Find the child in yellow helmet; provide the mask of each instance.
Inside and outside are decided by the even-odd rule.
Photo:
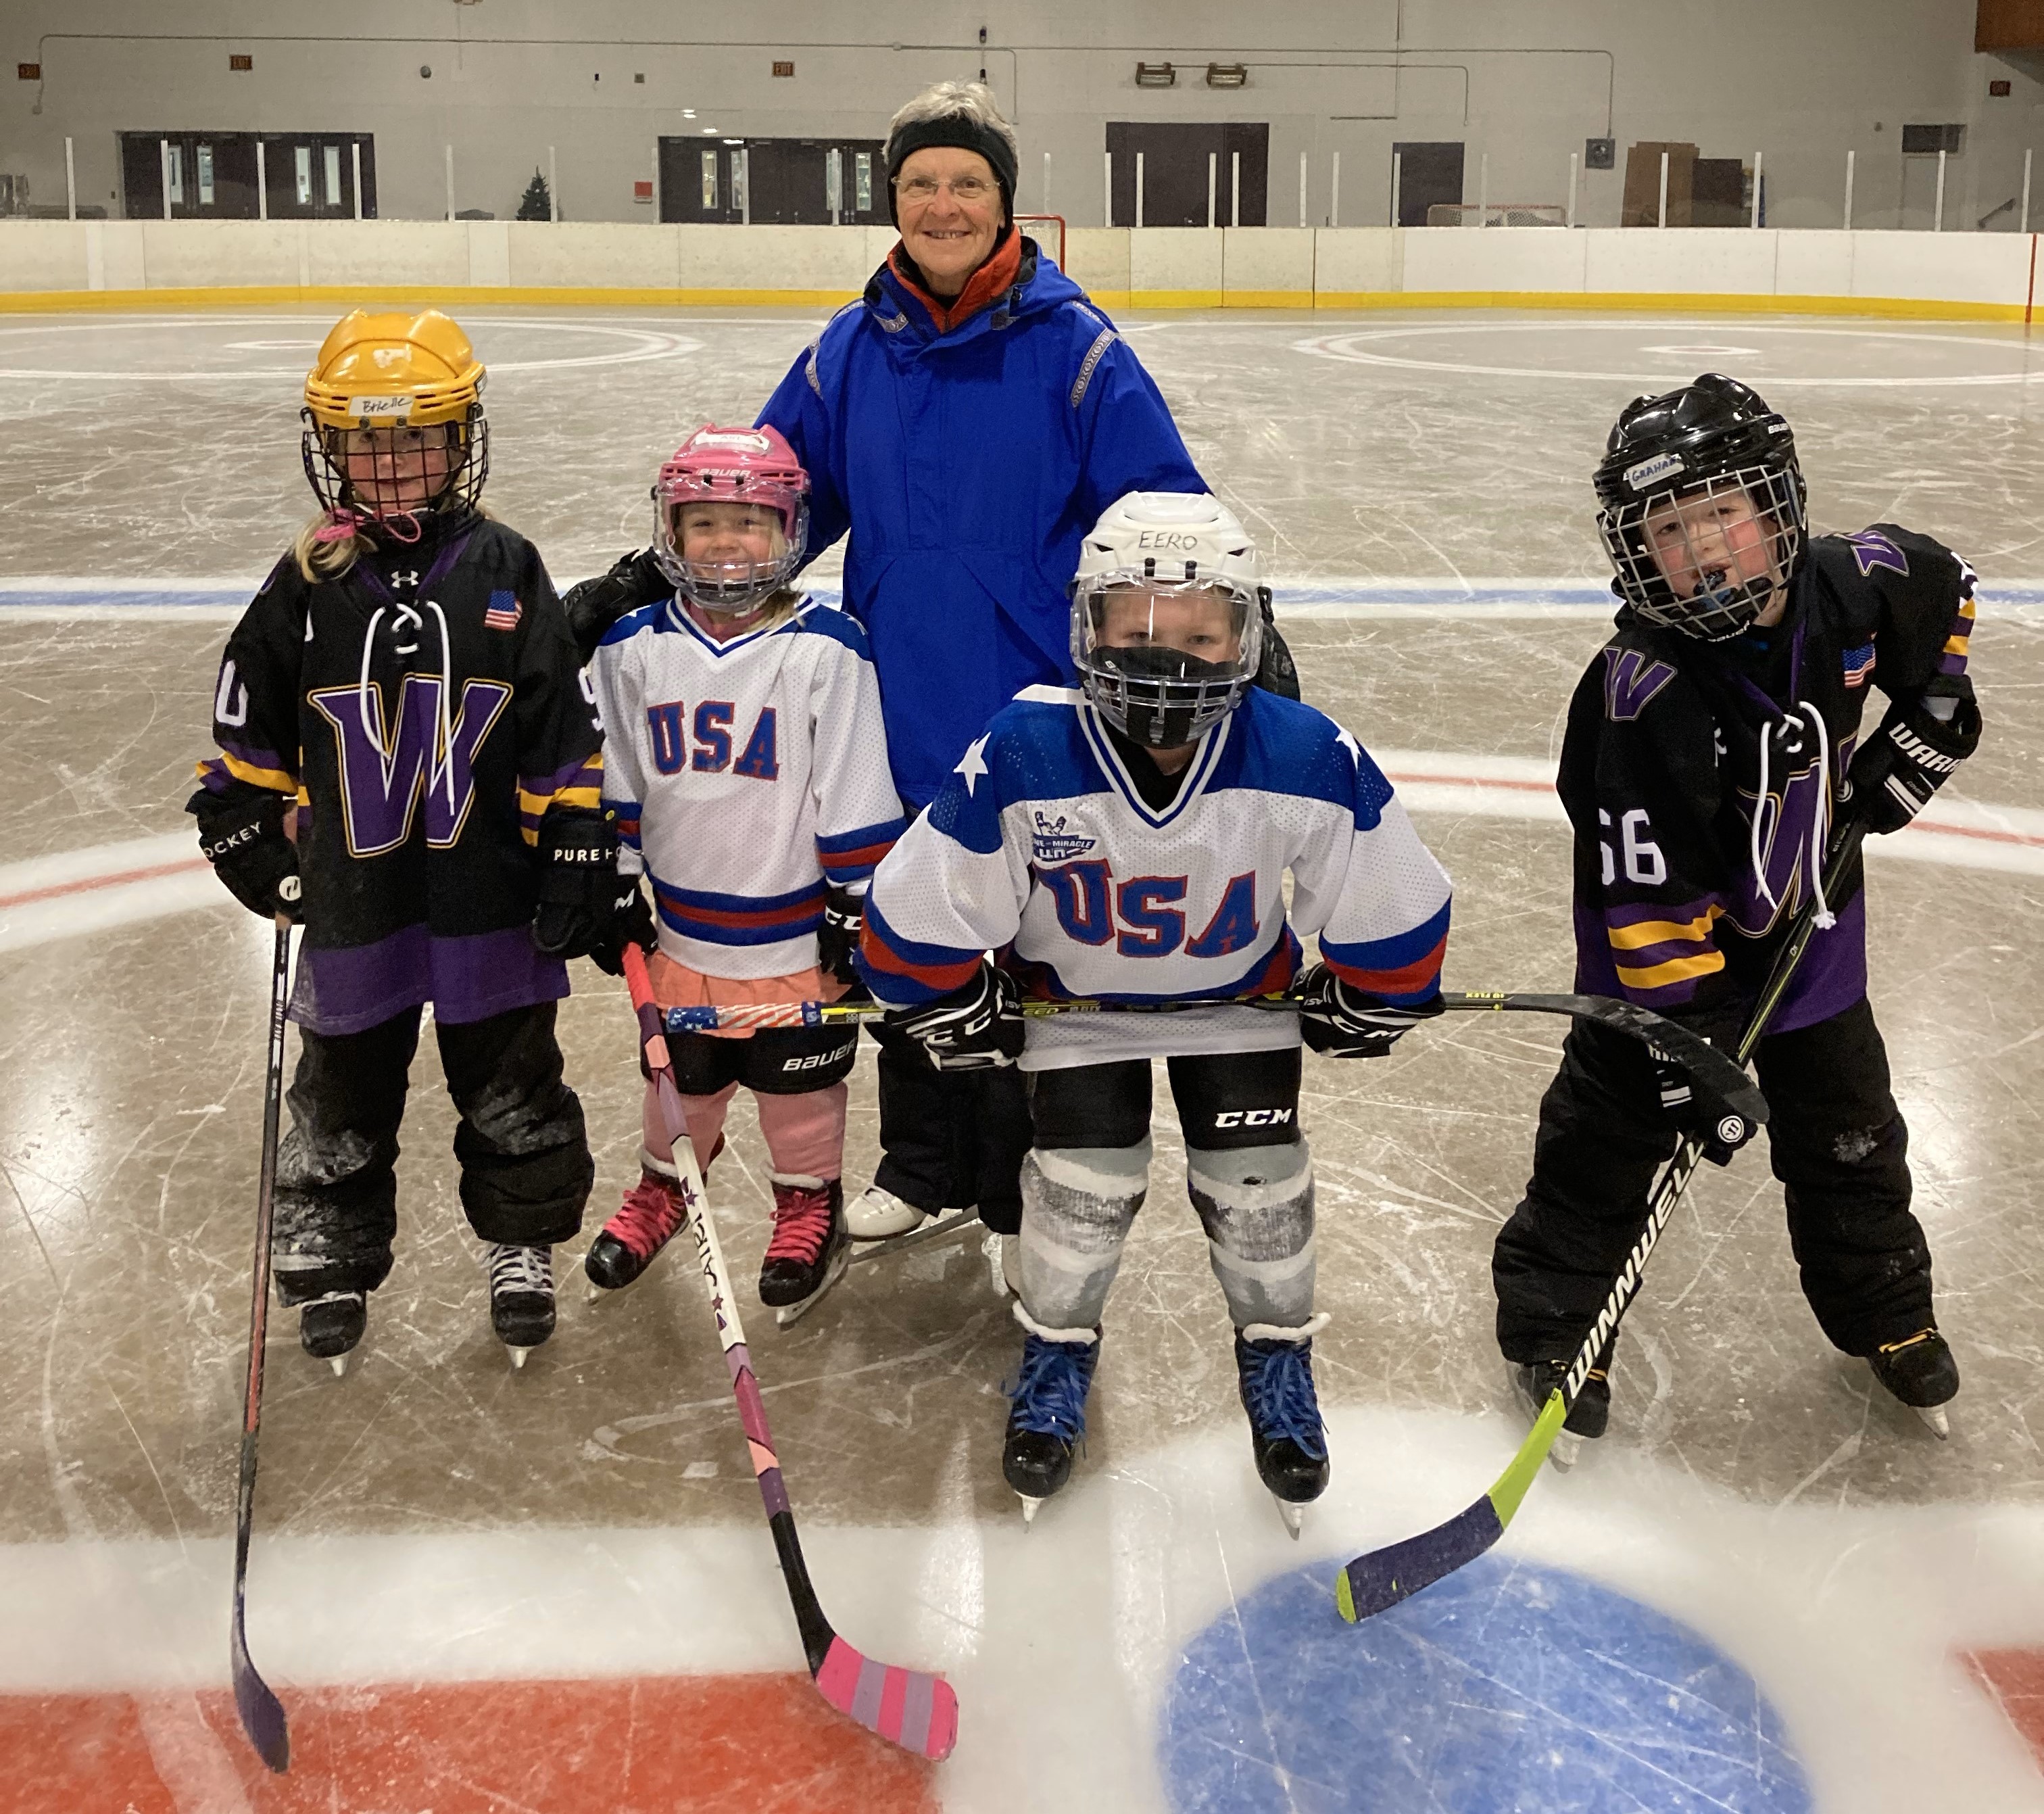
[[[600,807],[601,735],[563,612],[536,550],[479,507],[488,462],[483,367],[459,326],[437,310],[409,317],[354,311],[328,334],[305,386],[303,462],[321,510],[277,565],[229,640],[215,694],[213,757],[190,801],[205,851],[228,889],[251,910],[304,924],[292,1009],[304,1037],[278,1162],[275,1266],[283,1302],[300,1307],[303,1346],[340,1369],[367,1328],[367,1297],[390,1273],[395,1231],[398,1136],[423,1006],[430,1001],[448,1088],[462,1117],[455,1141],[463,1209],[487,1251],[493,1326],[518,1362],[554,1326],[551,1248],[577,1234],[594,1173],[579,1101],[563,1082],[554,1004],[569,992],[564,959],[586,954],[615,969],[633,924],[615,872],[615,832]]]

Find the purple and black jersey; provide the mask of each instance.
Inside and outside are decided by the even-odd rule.
[[[359,1032],[427,1000],[448,1024],[472,1021],[567,994],[565,966],[536,951],[529,935],[539,877],[532,847],[550,807],[598,807],[601,736],[565,616],[536,549],[512,530],[482,519],[426,545],[378,550],[336,582],[308,583],[290,555],[282,559],[229,639],[216,692],[213,734],[221,755],[198,764],[202,782],[214,793],[263,790],[294,797],[304,936],[292,1014],[302,1024],[326,1036]]]
[[[1732,1035],[1772,962],[1777,936],[1813,886],[1812,847],[1840,806],[1869,686],[1909,702],[1935,677],[1964,675],[1974,613],[1973,574],[1963,561],[1930,538],[1884,523],[1856,534],[1813,539],[1781,625],[1708,644],[1619,612],[1616,631],[1581,678],[1571,703],[1557,786],[1575,832],[1574,897],[1577,990],[1620,997]],[[1866,984],[1863,897],[1857,890],[1811,945],[1769,1030],[1783,1032],[1831,1018],[1861,998]]]

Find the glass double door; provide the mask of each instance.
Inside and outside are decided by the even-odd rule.
[[[120,136],[125,213],[129,218],[343,218],[355,217],[358,152],[363,217],[374,217],[377,211],[373,136],[345,133],[278,134],[124,132]],[[258,206],[259,171],[267,206]]]
[[[888,217],[881,141],[829,139],[707,140],[663,136],[660,141],[660,217],[663,221],[775,224],[884,224]]]

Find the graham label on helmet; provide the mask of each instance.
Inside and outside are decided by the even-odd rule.
[[[1648,489],[1658,482],[1682,471],[1685,464],[1681,454],[1669,452],[1654,456],[1627,468],[1623,475],[1625,484],[1635,492]]]
[[[1082,855],[1094,848],[1097,840],[1067,830],[1067,817],[1061,813],[1053,819],[1040,810],[1035,813],[1032,847],[1035,859],[1039,862],[1060,863]]]
[[[414,399],[408,394],[383,396],[355,396],[348,399],[348,413],[360,421],[408,421]]]

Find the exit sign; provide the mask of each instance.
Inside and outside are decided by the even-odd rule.
[[[42,73],[40,63],[17,63],[17,79],[23,81],[38,81],[41,79]]]
[[[252,54],[229,54],[229,66],[231,72],[245,72],[252,71]]]
[[[792,60],[774,60],[772,65],[772,75],[776,78],[793,78],[795,74],[795,64]]]

